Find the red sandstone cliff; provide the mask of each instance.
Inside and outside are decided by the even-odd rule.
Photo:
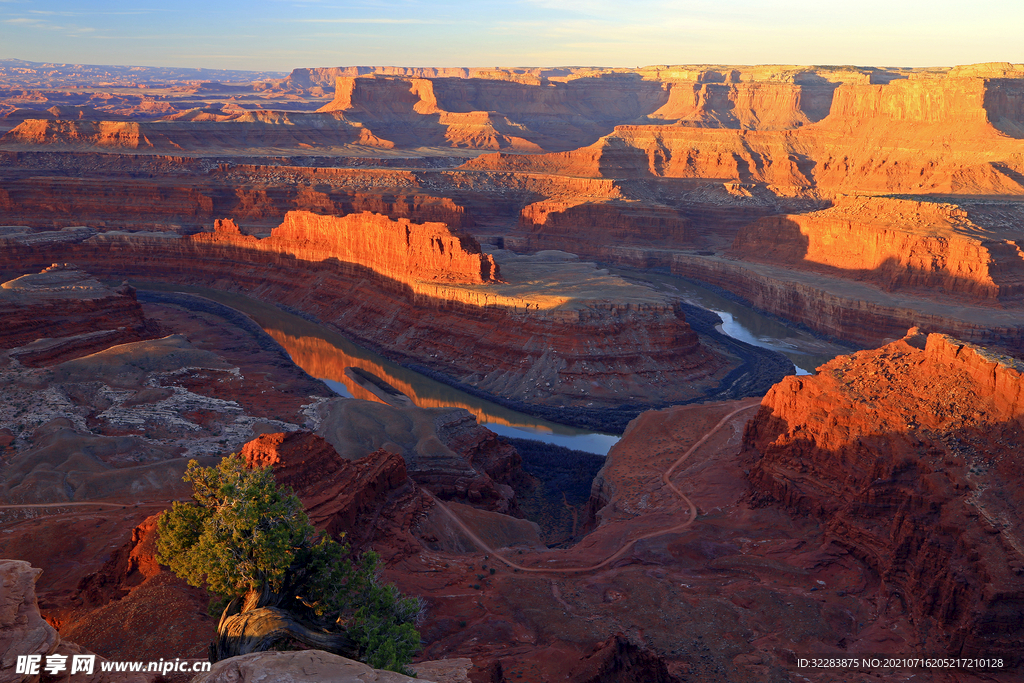
[[[741,229],[729,254],[740,259],[812,271],[847,279],[866,280],[888,291],[903,289],[948,301],[949,297],[1006,306],[1019,305],[1024,299],[1024,256],[1016,230],[998,225],[979,225],[970,219],[969,211],[952,204],[884,198],[845,199],[830,209],[799,215],[783,215],[763,218]]]
[[[828,197],[840,192],[953,192],[967,194],[1024,193],[1020,178],[1024,148],[1021,138],[1023,90],[1022,80],[958,77],[910,78],[879,84],[841,84],[832,93],[827,116],[813,123],[783,130],[763,130],[752,121],[772,118],[772,111],[792,111],[792,106],[768,99],[760,113],[736,113],[735,101],[727,108],[735,122],[721,114],[703,113],[675,104],[660,116],[669,119],[680,113],[682,125],[617,125],[615,131],[587,147],[568,152],[525,157],[504,154],[484,155],[466,164],[465,168],[561,173],[594,177],[635,178],[696,178],[762,184],[785,196],[813,191]],[[697,128],[701,125],[732,126],[736,128]],[[820,101],[815,110],[817,118],[824,106]],[[716,107],[697,102],[705,110]]]
[[[615,122],[630,121],[654,111],[667,100],[667,86],[631,75],[605,74],[597,78],[542,83],[539,79],[490,78],[490,73],[471,78],[424,78],[376,75],[371,77],[338,75],[335,99],[319,111],[340,113],[400,145],[430,144],[481,149],[508,149],[515,152],[571,149],[586,144],[611,131]]]
[[[698,80],[671,83],[668,102],[647,117],[654,120],[673,121],[678,125],[717,128],[731,128],[751,130],[783,130],[797,128],[822,119],[828,114],[836,84],[825,81],[815,84],[805,83],[775,82],[713,83]]]
[[[418,552],[423,548],[410,531],[416,520],[430,509],[434,502],[409,479],[402,456],[381,449],[358,460],[347,460],[341,457],[329,443],[313,433],[301,432],[264,434],[244,445],[240,454],[253,467],[272,466],[275,478],[279,485],[288,486],[299,496],[312,523],[337,538],[343,538],[358,552],[372,547],[389,560]]]
[[[819,516],[830,537],[844,545],[878,572],[892,600],[899,600],[911,614],[926,645],[969,656],[1002,656],[1019,663],[1024,647],[1024,537],[1020,525],[1024,503],[1019,484],[1023,457],[1017,445],[1024,436],[1024,381],[1021,364],[941,335],[920,335],[913,329],[907,338],[879,349],[836,359],[821,368],[817,376],[788,378],[769,391],[756,418],[748,424],[744,440],[753,460],[749,478],[762,501],[777,500],[789,509]]]
[[[649,203],[620,201],[591,202],[567,200],[548,200],[531,204],[525,207],[520,214],[520,223],[535,239],[531,247],[541,249],[554,247],[581,254],[590,254],[594,248],[613,245],[648,246],[677,246],[688,242],[687,230],[690,222],[677,211],[665,206],[653,206]]]
[[[291,255],[302,260],[315,262],[333,259],[365,266],[382,275],[403,282],[421,280],[469,284],[483,284],[499,277],[493,257],[482,253],[478,243],[470,237],[453,234],[447,225],[440,223],[417,224],[405,219],[392,220],[385,216],[368,212],[340,217],[320,215],[305,211],[288,213],[280,226],[274,229],[269,237],[262,239],[242,235],[232,220],[217,221],[214,233],[200,233],[189,238],[195,242],[239,246],[255,251],[268,251]]]

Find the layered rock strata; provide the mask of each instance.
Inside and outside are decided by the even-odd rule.
[[[421,551],[422,546],[410,531],[418,519],[427,513],[433,504],[429,496],[419,490],[409,478],[402,457],[382,449],[355,460],[343,459],[330,443],[312,432],[264,434],[245,444],[240,453],[252,467],[272,466],[277,483],[292,489],[299,496],[312,523],[335,538],[344,539],[357,553],[373,547],[388,561]],[[376,520],[374,524],[366,525],[368,519]]]
[[[486,202],[460,199],[457,182],[448,183],[435,172],[396,170],[381,168],[333,168],[338,162],[330,158],[232,158],[230,163],[177,155],[142,155],[103,153],[58,153],[42,152],[0,152],[0,209],[8,223],[62,226],[87,225],[100,229],[118,228],[193,232],[207,228],[218,218],[230,218],[246,228],[265,232],[281,223],[287,211],[302,210],[338,215],[368,211],[419,222],[442,222],[462,231],[475,223],[464,205],[468,202],[485,219],[495,212]],[[387,160],[345,159],[345,163],[363,162],[379,167]],[[134,202],[123,202],[124,193],[131,193]]]
[[[829,197],[848,192],[894,192],[983,194],[1024,194],[1022,183],[1021,103],[1024,93],[1020,79],[990,79],[951,74],[947,76],[900,79],[881,84],[843,83],[834,89],[827,115],[814,123],[785,130],[745,130],[740,120],[728,127],[703,128],[690,125],[617,125],[615,131],[589,146],[572,151],[532,156],[488,154],[466,164],[466,168],[569,174],[588,177],[633,178],[690,178],[755,184],[785,196],[815,194]]]
[[[917,326],[928,332],[948,333],[972,342],[999,346],[1018,353],[1024,350],[1024,329],[1019,311],[1015,308],[1005,309],[949,302],[901,292],[886,292],[869,283],[840,279],[801,270],[792,270],[776,265],[745,262],[719,257],[677,253],[671,255],[671,269],[674,274],[719,288],[757,309],[799,324],[821,334],[864,346],[875,346],[900,338],[908,327]]]
[[[324,407],[325,416],[317,431],[342,458],[355,461],[365,457],[368,452],[375,452],[374,462],[380,464],[388,459],[382,452],[400,456],[401,470],[419,485],[444,499],[461,501],[503,513],[517,512],[514,492],[508,484],[519,471],[521,461],[515,449],[498,441],[493,433],[477,425],[471,415],[463,409],[441,408],[396,407],[369,401],[337,400]]]
[[[527,205],[520,214],[520,226],[526,229],[528,240],[519,242],[518,248],[537,250],[555,248],[589,256],[594,255],[594,250],[621,245],[637,247],[675,247],[693,241],[689,234],[690,222],[677,211],[666,206],[652,206],[648,203],[620,201],[590,202],[572,199],[568,200],[547,200]]]
[[[729,254],[740,259],[821,273],[835,277],[867,281],[887,291],[903,290],[947,301],[951,299],[1010,307],[1024,303],[1024,236],[1012,221],[1007,225],[979,225],[972,220],[971,211],[955,204],[884,198],[847,199],[826,210],[799,215],[782,215],[763,218],[741,229]],[[1019,220],[1024,212],[1013,202],[999,207]]]
[[[891,600],[898,600],[913,619],[924,645],[961,656],[1000,656],[1017,666],[1024,643],[1024,535],[1019,525],[1024,498],[1020,495],[1021,441],[1024,437],[1024,380],[1020,363],[943,335],[923,335],[912,329],[906,338],[878,349],[838,358],[820,368],[817,376],[785,379],[766,395],[756,416],[748,426],[743,440],[751,458],[750,480],[761,501],[778,501],[787,509],[816,516],[825,525],[827,536],[843,545],[878,573]]]
[[[49,364],[119,344],[157,336],[157,326],[146,319],[131,287],[123,286],[115,290],[107,287],[85,272],[70,264],[56,263],[38,273],[25,275],[0,284],[0,348],[18,349],[12,353],[23,363],[29,365]]]

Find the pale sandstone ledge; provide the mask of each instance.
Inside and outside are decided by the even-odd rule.
[[[467,673],[472,667],[472,660],[465,658],[430,661],[409,665],[408,669],[416,674],[415,678],[393,672],[374,669],[364,664],[322,651],[307,650],[284,652],[272,651],[256,653],[228,659],[214,664],[210,672],[193,678],[191,683],[255,683],[259,682],[290,683],[471,683]]]
[[[37,303],[41,300],[70,299],[102,299],[115,296],[115,292],[104,285],[90,275],[78,269],[73,264],[56,263],[40,272],[25,275],[0,284],[0,307],[4,304],[22,304]]]

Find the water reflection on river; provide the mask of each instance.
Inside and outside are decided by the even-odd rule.
[[[407,396],[419,407],[457,407],[467,409],[482,424],[504,436],[537,440],[605,456],[620,437],[571,427],[521,413],[466,393],[401,366],[373,352],[358,346],[331,330],[281,310],[275,306],[237,294],[195,287],[151,285],[153,289],[170,289],[197,294],[229,306],[250,316],[288,352],[294,362],[312,376],[322,380],[339,395],[374,401],[381,400],[345,374],[346,367],[356,367],[376,375]]]

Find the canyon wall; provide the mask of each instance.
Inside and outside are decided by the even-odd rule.
[[[648,115],[649,119],[685,126],[755,130],[783,130],[796,128],[823,119],[829,112],[836,83],[805,84],[773,82],[715,83],[698,80],[693,82],[671,82],[668,101],[659,109]]]
[[[132,289],[126,286],[116,289],[106,287],[93,277],[69,264],[56,263],[38,273],[26,275],[0,284],[0,349],[18,349],[12,354],[23,364],[33,366],[85,354],[114,345],[158,336],[156,326],[146,319]]]
[[[718,92],[717,101],[710,90],[697,88],[696,101],[681,93],[672,106],[651,118],[676,119],[675,125],[643,125],[622,120],[611,133],[587,147],[561,153],[524,157],[500,153],[482,156],[466,164],[470,168],[622,178],[641,177],[692,178],[762,184],[786,196],[813,191],[825,197],[841,192],[955,192],[971,194],[1024,194],[1020,174],[1024,166],[1024,142],[1020,142],[1022,88],[1020,80],[953,77],[896,79],[882,84],[846,83],[837,86],[825,84],[811,115],[795,116],[796,85],[783,98],[768,96],[760,107],[742,103],[742,88]],[[827,116],[823,116],[825,92],[832,87]],[[786,92],[785,87],[764,84],[764,91]]]
[[[420,280],[467,284],[481,284],[498,278],[497,267],[492,256],[483,254],[478,243],[471,237],[453,234],[447,225],[440,223],[414,223],[406,219],[391,220],[386,216],[366,212],[339,217],[321,215],[305,211],[294,211],[287,214],[279,227],[273,229],[269,237],[262,239],[242,235],[235,223],[229,220],[217,221],[214,232],[196,234],[188,238],[196,242],[208,242],[242,247],[247,250],[288,254],[300,260],[316,262],[332,259],[362,265],[386,277],[405,283],[412,283]]]
[[[520,214],[520,226],[524,228],[529,238],[527,243],[520,242],[520,247],[533,250],[556,248],[587,256],[594,256],[594,250],[616,245],[673,247],[690,242],[688,234],[689,221],[676,210],[666,206],[653,206],[649,203],[632,201],[584,201],[578,200],[547,200],[527,205]]]
[[[765,267],[717,257],[674,254],[671,259],[673,274],[713,285],[740,297],[755,308],[807,327],[817,332],[860,345],[873,346],[898,338],[909,327],[917,326],[929,332],[944,332],[972,342],[1002,346],[1018,353],[1024,351],[1024,326],[1018,311],[943,304],[933,300],[887,293],[865,284],[770,266]]]
[[[911,615],[925,645],[962,656],[1002,656],[1015,666],[1024,651],[1024,539],[1021,528],[1021,450],[1016,446],[1024,436],[1024,381],[1021,363],[943,335],[923,335],[912,329],[906,338],[882,348],[837,358],[821,368],[816,376],[787,378],[765,395],[758,415],[749,423],[743,440],[751,456],[750,480],[762,503],[776,500],[788,509],[820,518],[828,534],[877,571],[891,600],[898,600]]]
[[[883,198],[846,199],[826,210],[799,215],[780,215],[760,219],[740,229],[729,255],[740,259],[823,273],[835,277],[868,281],[887,291],[908,290],[948,302],[949,298],[1008,306],[1024,302],[1024,254],[1020,246],[1024,240],[1014,229],[985,228],[973,222],[967,211],[954,204]],[[1011,203],[1004,208],[1015,210]]]
[[[68,119],[26,119],[0,137],[0,145],[13,149],[38,148],[97,151],[105,149],[168,152],[253,149],[266,151],[275,149],[332,148],[350,145],[387,149],[394,147],[394,142],[381,139],[356,122],[349,121],[339,114],[303,112],[248,111],[240,110],[226,117],[186,117],[164,121],[99,121]]]
[[[92,227],[171,230],[189,232],[208,227],[217,218],[232,218],[242,227],[265,229],[278,225],[289,210],[307,210],[336,215],[367,211],[420,222],[443,222],[458,230],[473,226],[475,220],[463,205],[435,190],[425,189],[423,180],[413,172],[384,169],[349,169],[289,166],[273,164],[212,163],[201,158],[154,155],[140,158],[121,154],[92,155],[78,152],[65,155],[40,152],[1,152],[0,210],[6,221],[38,226],[88,225]],[[134,202],[123,202],[124,193],[131,193]],[[477,201],[473,209],[486,208]]]

